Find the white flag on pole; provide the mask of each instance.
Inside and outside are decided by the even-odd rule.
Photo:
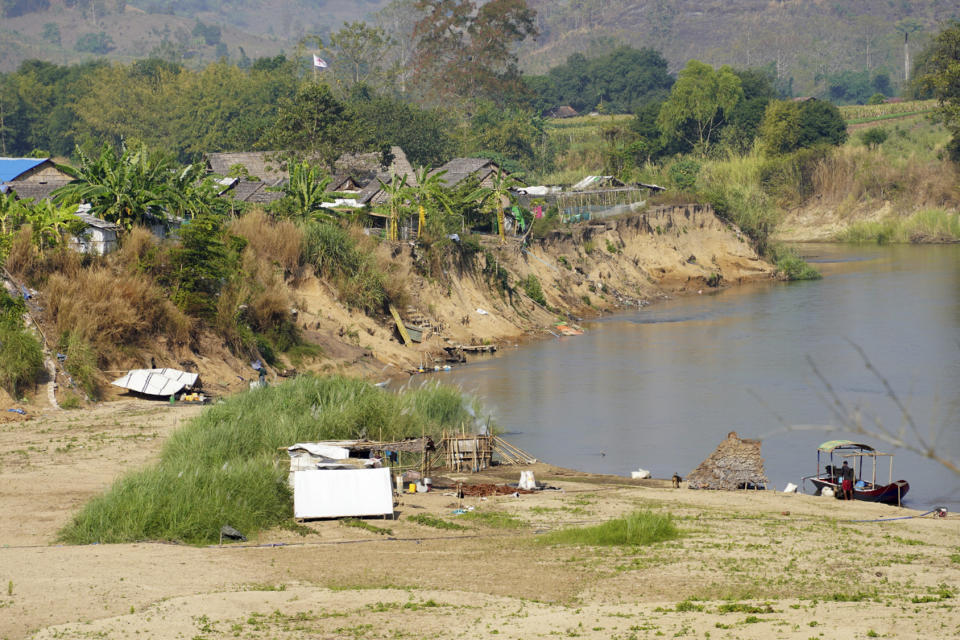
[[[324,69],[328,66],[326,62],[316,54],[313,54],[313,67],[320,69]]]

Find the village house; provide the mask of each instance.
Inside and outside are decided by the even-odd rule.
[[[83,207],[75,214],[85,225],[81,231],[69,239],[68,246],[81,254],[105,255],[117,249],[119,234],[121,230],[120,226],[106,221],[81,211]],[[90,209],[88,204],[85,209]]]
[[[261,182],[269,186],[275,186],[283,183],[288,177],[286,165],[280,158],[283,152],[271,151],[263,152],[236,152],[210,153],[206,154],[206,161],[209,172],[219,175],[237,177],[244,181]]]
[[[71,181],[72,177],[61,169],[48,158],[11,158],[1,157],[0,162],[0,192],[7,193],[11,191],[15,192],[18,199],[24,199],[31,198],[37,201],[44,199],[48,199],[53,191]]]

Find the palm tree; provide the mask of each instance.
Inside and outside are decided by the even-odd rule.
[[[511,203],[517,202],[515,197],[509,189],[519,183],[512,177],[504,174],[502,169],[498,168],[497,172],[491,177],[492,187],[481,187],[466,197],[470,200],[478,200],[483,205],[492,202],[495,208],[500,239],[502,244],[505,241],[503,199]]]
[[[390,213],[388,232],[388,240],[393,241],[397,241],[399,236],[398,229],[398,220],[401,208],[403,208],[405,202],[410,199],[411,194],[406,175],[401,176],[393,174],[388,184],[378,178],[379,183],[388,196],[388,205]]]
[[[445,189],[441,178],[446,174],[446,170],[439,171],[431,175],[431,167],[422,167],[415,174],[416,184],[410,188],[411,195],[418,205],[419,216],[417,237],[420,238],[426,223],[425,216],[425,207],[428,203],[433,202],[439,205],[451,215],[453,214],[449,197]]]

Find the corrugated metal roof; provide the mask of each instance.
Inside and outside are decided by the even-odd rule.
[[[0,182],[8,182],[14,180],[24,173],[48,161],[48,158],[0,158]]]
[[[163,368],[165,369],[145,369],[131,370],[123,377],[110,384],[148,395],[168,396],[176,393],[186,387],[192,387],[196,382],[198,374],[185,372],[180,370]]]

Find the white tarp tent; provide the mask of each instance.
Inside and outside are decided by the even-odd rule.
[[[339,469],[298,471],[294,473],[294,518],[329,518],[359,516],[393,515],[393,499],[389,467],[366,469]]]
[[[164,368],[165,369],[140,369],[132,370],[122,377],[112,382],[113,385],[148,395],[163,396],[169,396],[177,393],[183,389],[195,385],[199,374],[185,372],[180,370]]]

